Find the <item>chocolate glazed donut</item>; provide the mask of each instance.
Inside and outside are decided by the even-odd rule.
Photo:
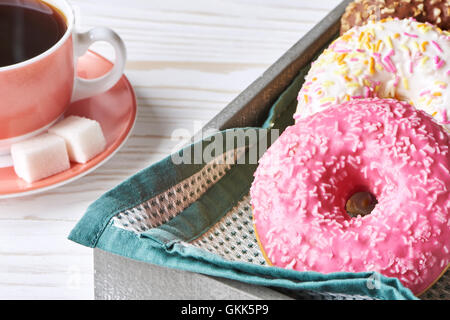
[[[359,26],[364,25],[367,21],[384,19],[389,17],[402,19],[411,17],[420,22],[428,22],[435,25],[444,30],[450,30],[450,1],[446,0],[357,0],[349,4],[341,20],[341,35],[354,26]]]

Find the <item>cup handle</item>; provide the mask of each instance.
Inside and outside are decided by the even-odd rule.
[[[75,33],[75,59],[85,54],[90,46],[95,42],[100,41],[105,41],[112,45],[115,51],[115,62],[113,67],[107,74],[95,79],[84,79],[77,77],[75,79],[74,88],[72,96],[72,102],[90,97],[106,91],[113,87],[120,79],[122,77],[126,61],[126,49],[124,43],[118,34],[108,28],[98,27],[84,33]]]

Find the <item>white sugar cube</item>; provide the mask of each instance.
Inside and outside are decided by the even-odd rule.
[[[60,136],[65,140],[70,160],[74,162],[85,163],[103,151],[106,146],[106,142],[100,126],[97,121],[77,116],[69,116],[49,129],[50,133]]]
[[[13,161],[14,169],[17,175],[26,181],[31,183],[53,175],[66,170],[70,168],[70,164],[64,139],[55,135],[47,134],[43,134],[32,138],[12,145],[11,148],[11,154]]]

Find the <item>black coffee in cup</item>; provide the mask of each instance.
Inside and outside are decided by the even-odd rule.
[[[51,5],[41,0],[0,0],[0,67],[16,64],[32,58],[46,51],[58,42],[63,36],[67,29],[67,24],[64,15],[57,9]]]

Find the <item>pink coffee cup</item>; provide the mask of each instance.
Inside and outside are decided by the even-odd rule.
[[[122,76],[126,60],[126,51],[124,43],[115,32],[107,28],[96,28],[84,33],[79,33],[74,30],[75,20],[73,9],[66,0],[42,0],[58,9],[66,17],[67,29],[63,37],[52,47],[38,56],[20,63],[0,68],[0,155],[9,153],[11,144],[21,141],[43,132],[60,119],[71,102],[90,97],[106,91],[113,87]],[[115,60],[114,67],[106,74],[100,78],[89,80],[81,79],[76,76],[76,66],[78,57],[86,53],[91,44],[98,41],[106,41],[115,49]]]

